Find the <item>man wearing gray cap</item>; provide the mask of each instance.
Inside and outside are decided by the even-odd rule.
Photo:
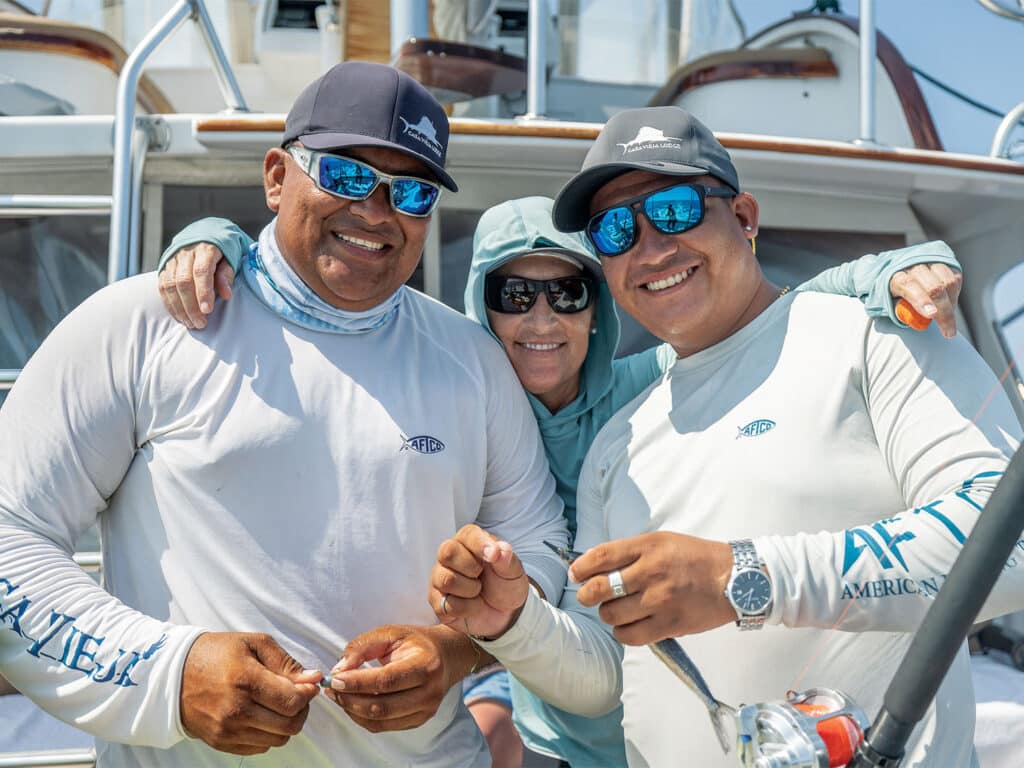
[[[515,544],[534,582],[547,594],[560,594],[566,570],[541,540],[567,541],[565,524],[529,403],[501,350],[478,324],[404,285],[417,265],[441,186],[456,189],[444,168],[449,126],[442,108],[419,84],[388,66],[344,62],[307,87],[287,117],[283,145],[267,151],[263,165],[266,202],[276,215],[245,258],[238,296],[200,337],[171,319],[157,297],[155,273],[124,280],[92,296],[55,329],[26,367],[0,413],[0,672],[45,710],[99,737],[100,766],[227,766],[248,765],[322,767],[345,765],[489,766],[486,744],[453,687],[482,657],[463,634],[438,624],[424,598],[437,546],[472,521]],[[70,558],[78,535],[98,520],[104,535],[104,590]],[[316,696],[324,669],[332,669],[331,698]]]
[[[599,256],[615,301],[650,331],[673,346],[679,359],[664,376],[607,422],[585,458],[578,489],[576,559],[558,612],[525,587],[525,578],[508,582],[504,594],[477,598],[450,625],[492,638],[480,644],[541,697],[566,710],[595,717],[621,701],[629,765],[668,765],[731,766],[707,722],[704,702],[692,695],[644,645],[678,635],[717,697],[731,704],[781,699],[789,689],[819,685],[844,690],[869,712],[876,711],[889,678],[1021,438],[1021,428],[1000,385],[976,352],[959,336],[945,344],[935,327],[921,334],[876,324],[855,299],[781,290],[765,279],[750,244],[758,230],[758,202],[743,190],[730,157],[708,129],[685,111],[672,107],[625,111],[608,120],[583,166],[555,201],[554,220],[561,230],[584,230]],[[973,700],[966,653],[958,659],[908,745],[906,765],[944,767],[973,765]],[[1013,559],[985,608],[982,619],[1021,608],[1024,563]],[[511,605],[501,623],[492,608]],[[446,566],[467,577],[466,563]],[[472,545],[482,550],[491,537],[481,536]]]

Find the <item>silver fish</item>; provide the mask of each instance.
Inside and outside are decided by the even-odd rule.
[[[714,732],[724,752],[728,754],[735,740],[728,726],[734,723],[737,712],[735,708],[716,699],[713,695],[699,670],[677,640],[670,638],[653,643],[648,646],[657,657],[688,687],[699,697],[708,710]],[[560,547],[546,541],[544,543],[558,555],[567,565],[571,565],[582,553]]]
[[[699,670],[677,640],[673,639],[666,639],[648,645],[653,653],[685,684],[698,696],[707,708],[713,728],[723,750],[727,755],[730,751],[730,746],[735,740],[728,726],[734,723],[737,712],[735,708],[718,700],[714,697]]]

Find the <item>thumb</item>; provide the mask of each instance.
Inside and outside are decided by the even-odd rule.
[[[385,660],[395,650],[398,637],[391,626],[382,626],[362,634],[350,641],[343,652],[341,660],[335,665],[332,672],[337,673],[361,667],[364,663],[374,660]]]
[[[510,544],[504,541],[495,541],[484,546],[483,551],[484,560],[489,564],[494,574],[503,579],[517,579],[524,575],[524,569],[521,562]]]
[[[249,645],[255,657],[265,668],[274,673],[282,676],[297,684],[318,682],[323,675],[317,670],[308,670],[292,657],[272,638],[266,635],[254,635],[249,638]]]

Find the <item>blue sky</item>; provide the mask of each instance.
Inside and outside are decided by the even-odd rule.
[[[1024,100],[1024,56],[1024,23],[1002,18],[985,9],[975,0],[875,0],[876,27],[888,36],[910,64],[976,99],[1005,113]],[[963,103],[919,78],[919,84],[932,112],[946,149],[987,155],[999,120]],[[808,9],[813,0],[734,0],[735,7],[746,24],[748,34],[752,34],[796,11]],[[859,16],[859,0],[839,0],[842,10],[846,15]],[[1014,137],[1024,139],[1024,127]]]

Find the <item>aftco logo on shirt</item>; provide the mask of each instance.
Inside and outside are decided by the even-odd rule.
[[[775,421],[768,419],[758,419],[742,427],[738,427],[738,433],[736,439],[743,437],[756,437],[769,431],[777,425]]]
[[[411,450],[421,454],[433,454],[441,452],[445,449],[445,444],[436,438],[428,435],[419,435],[410,438],[402,435],[402,445],[399,452]]]

